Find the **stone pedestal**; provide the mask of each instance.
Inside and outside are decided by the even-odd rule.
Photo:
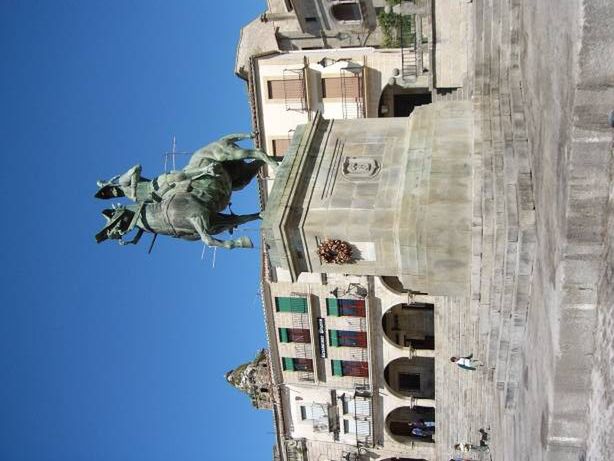
[[[409,118],[325,120],[318,116],[309,124],[298,127],[278,173],[264,213],[263,231],[272,265],[289,271],[293,281],[303,272],[397,276],[406,289],[432,295],[465,296],[469,291],[471,244],[471,194],[472,182],[470,157],[473,146],[473,119],[471,103],[466,102],[441,102],[415,108]],[[318,256],[318,247],[327,239],[337,239],[350,243],[353,261],[347,264],[327,263]]]

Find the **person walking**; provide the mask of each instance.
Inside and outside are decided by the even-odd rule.
[[[460,357],[456,356],[452,356],[449,360],[453,363],[456,363],[459,367],[463,369],[475,371],[479,367],[484,366],[484,364],[481,360],[473,359],[473,354],[468,354],[470,355]]]

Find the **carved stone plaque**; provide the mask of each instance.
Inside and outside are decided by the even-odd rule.
[[[345,157],[342,168],[342,172],[344,177],[350,180],[365,180],[376,176],[380,169],[380,166],[377,160],[369,157]]]

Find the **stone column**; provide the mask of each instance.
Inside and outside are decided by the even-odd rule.
[[[417,294],[407,293],[407,304],[418,303],[423,303],[436,305],[436,301],[434,296]]]
[[[430,408],[434,408],[436,407],[434,399],[417,398],[412,396],[411,398],[410,396],[410,405],[412,408],[417,406]]]
[[[426,349],[418,349],[414,348],[410,345],[408,348],[408,355],[409,359],[416,357],[430,358],[434,358],[435,356],[435,352],[434,350]]]

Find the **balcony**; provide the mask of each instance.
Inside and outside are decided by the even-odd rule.
[[[305,80],[305,68],[300,68],[298,69],[284,69],[282,80],[282,88],[286,111],[307,112],[307,106]]]

